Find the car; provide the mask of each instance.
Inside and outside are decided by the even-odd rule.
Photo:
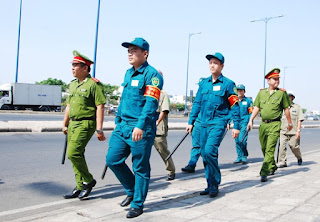
[[[309,116],[308,115],[307,120],[311,120],[318,121],[319,119],[320,118],[316,115],[314,116]]]

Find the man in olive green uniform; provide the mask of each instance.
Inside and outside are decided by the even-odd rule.
[[[280,135],[281,118],[283,110],[288,121],[288,130],[292,130],[292,125],[289,108],[291,102],[287,94],[284,89],[279,89],[280,69],[276,68],[268,73],[265,77],[269,85],[269,88],[261,89],[256,98],[254,102],[254,108],[248,124],[248,128],[252,129],[254,117],[260,112],[262,120],[259,130],[259,138],[264,158],[263,164],[260,172],[261,178],[261,182],[267,182],[267,175],[273,175],[277,167],[274,159],[274,155],[275,149],[278,139]]]
[[[71,193],[64,195],[66,199],[78,197],[81,200],[89,195],[96,182],[93,178],[88,169],[84,155],[85,148],[95,131],[97,132],[97,137],[99,141],[104,141],[105,137],[103,131],[104,105],[106,101],[102,84],[96,79],[90,77],[90,65],[94,63],[89,59],[76,51],[73,51],[74,57],[72,63],[72,68],[73,76],[77,78],[70,83],[69,92],[70,94],[68,98],[63,123],[63,132],[68,135],[68,157],[72,163],[75,174],[76,186]]]
[[[167,181],[176,179],[175,178],[175,166],[172,157],[167,161],[165,160],[166,158],[170,153],[168,149],[167,143],[168,125],[169,102],[169,98],[167,93],[165,91],[161,90],[161,94],[160,95],[158,108],[157,112],[160,113],[159,116],[158,120],[156,121],[157,127],[156,135],[154,143],[154,145],[156,149],[165,163],[166,165],[166,169],[168,173]],[[162,73],[159,69],[158,71],[162,76]]]
[[[281,123],[280,139],[279,158],[279,166],[280,168],[287,167],[287,151],[286,146],[287,142],[288,144],[298,161],[298,165],[302,165],[302,159],[300,149],[300,133],[302,122],[304,118],[301,106],[297,104],[293,103],[293,101],[295,98],[294,94],[292,91],[288,91],[288,93],[289,97],[292,102],[292,103],[289,108],[292,121],[293,128],[289,131],[287,130],[288,122],[284,115],[282,116]]]

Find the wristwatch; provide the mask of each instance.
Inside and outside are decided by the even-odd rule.
[[[293,126],[292,123],[289,123],[288,126]]]
[[[96,131],[98,134],[103,133],[103,129],[97,129]]]

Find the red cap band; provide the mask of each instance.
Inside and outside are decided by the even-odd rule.
[[[85,64],[89,66],[93,63],[92,62],[85,59],[79,56],[75,56],[73,59],[73,61],[77,61]]]

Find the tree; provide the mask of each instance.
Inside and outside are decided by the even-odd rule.
[[[185,107],[185,105],[181,103],[170,103],[170,110],[176,110],[183,111]]]
[[[120,87],[118,86],[107,84],[103,84],[104,93],[107,99],[107,100],[108,105],[109,103],[115,105],[119,104],[117,102],[117,101],[119,97],[120,96],[116,95],[113,94],[115,90],[116,90]]]
[[[65,92],[68,87],[68,84],[67,84],[61,80],[59,78],[59,80],[55,78],[54,79],[50,78],[46,79],[48,80],[44,80],[39,82],[35,82],[35,84],[39,84],[52,85],[60,85],[62,89],[63,92]]]
[[[307,109],[303,108],[302,107],[302,112],[305,113],[306,113]]]

